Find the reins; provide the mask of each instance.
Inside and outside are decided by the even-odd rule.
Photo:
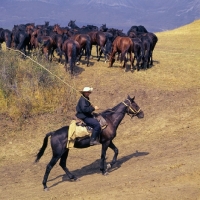
[[[131,117],[133,117],[133,115],[137,115],[141,110],[141,108],[138,109],[140,110],[135,110],[131,105],[131,103],[129,99],[125,99],[128,100],[130,103],[130,105],[129,105],[124,102],[122,102],[127,108],[128,106],[128,110],[129,109],[127,114],[130,115],[131,115],[129,112],[130,109],[133,113]]]

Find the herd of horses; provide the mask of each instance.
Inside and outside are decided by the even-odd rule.
[[[65,69],[69,65],[70,69],[69,71],[72,75],[74,72],[74,66],[79,63],[83,55],[87,61],[87,66],[89,66],[91,55],[92,46],[96,45],[97,60],[99,61],[103,53],[105,61],[109,60],[109,67],[112,67],[117,53],[117,57],[120,61],[122,68],[125,68],[128,60],[130,61],[131,70],[137,69],[137,70],[149,68],[153,63],[153,51],[158,40],[157,36],[154,33],[148,32],[144,26],[132,26],[126,34],[121,30],[113,28],[107,28],[105,23],[99,28],[93,25],[89,25],[81,27],[76,26],[75,21],[70,20],[67,27],[61,27],[58,23],[50,27],[49,22],[45,22],[44,25],[35,25],[35,23],[31,23],[16,25],[11,30],[2,28],[0,28],[0,49],[1,47],[1,43],[5,42],[7,48],[11,48],[16,49],[22,52],[26,55],[33,51],[41,51],[48,61],[52,61],[52,57],[54,56],[54,51],[56,51],[59,58],[58,61],[61,62],[63,54],[65,58]],[[136,64],[134,67],[134,62],[136,59]]]

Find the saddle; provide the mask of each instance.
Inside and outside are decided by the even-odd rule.
[[[71,122],[69,126],[68,137],[67,148],[71,148],[75,146],[74,145],[76,139],[80,139],[80,140],[86,137],[91,137],[92,132],[92,128],[86,125],[82,120],[75,117]],[[102,130],[106,128],[107,127],[107,123],[105,119],[99,114],[96,114],[95,112],[94,117],[99,121]]]

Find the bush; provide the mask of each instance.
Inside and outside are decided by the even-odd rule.
[[[56,77],[60,77],[59,70],[55,63],[50,63],[46,61],[40,56],[34,57],[35,62],[28,58],[22,59],[19,52],[15,52],[11,50],[4,51],[0,50],[0,61],[1,59],[0,68],[0,113],[5,114],[13,119],[24,119],[31,116],[36,114],[40,114],[57,111],[62,112],[66,112],[72,107],[74,107],[74,102],[76,102],[76,92],[72,89],[64,84],[64,83]],[[65,76],[62,80],[66,82],[71,82],[71,78],[65,72]],[[46,69],[42,68],[41,65],[46,67]]]

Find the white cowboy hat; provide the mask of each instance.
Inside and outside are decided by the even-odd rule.
[[[93,88],[91,87],[84,87],[82,91],[80,91],[81,93],[88,92],[92,92],[93,90]]]

